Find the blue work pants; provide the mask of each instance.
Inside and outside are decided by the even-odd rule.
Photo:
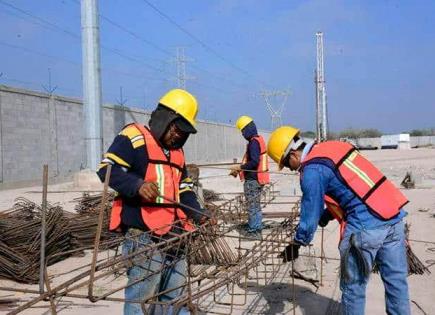
[[[387,225],[370,230],[358,230],[346,229],[344,236],[340,243],[339,247],[341,258],[341,274],[340,285],[342,293],[342,313],[348,315],[363,315],[365,312],[365,306],[366,288],[374,263],[378,265],[381,278],[384,284],[385,291],[386,313],[392,315],[410,315],[410,309],[407,279],[408,272],[404,223],[401,221],[392,225]]]
[[[186,260],[169,256],[156,249],[150,258],[147,254],[134,256],[131,260],[127,272],[129,286],[125,290],[125,299],[130,301],[147,299],[155,294],[168,290],[168,292],[159,296],[159,302],[167,302],[181,295],[186,279]],[[123,244],[122,252],[124,257],[145,248],[148,244],[154,244],[147,233],[132,235],[133,233],[127,232],[126,239]],[[156,305],[148,306],[147,314],[164,315],[173,315],[178,314],[180,315],[191,314],[185,307],[175,310],[173,306]],[[124,305],[124,315],[135,315],[144,314],[141,304],[137,303],[130,303],[126,302]]]
[[[261,197],[262,187],[257,180],[244,180],[244,192],[247,204],[248,216],[248,232],[256,232],[262,230],[262,218],[261,201]]]

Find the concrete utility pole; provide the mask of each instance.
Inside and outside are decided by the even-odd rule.
[[[188,61],[192,61],[192,59],[188,58],[185,57],[185,52],[184,47],[176,47],[176,56],[175,60],[172,60],[176,63],[177,71],[177,77],[176,75],[177,84],[178,88],[185,89],[186,89],[186,82],[189,80],[193,80],[194,78],[195,77],[187,76],[186,73],[186,64]]]
[[[282,125],[282,115],[284,108],[284,106],[290,94],[290,90],[275,90],[271,91],[267,90],[264,90],[259,93],[263,98],[265,102],[271,117],[271,128],[274,129]],[[278,97],[282,97],[281,104],[275,108],[272,104],[272,100]]]
[[[323,41],[323,32],[316,32],[317,48],[317,65],[315,75],[316,99],[316,128],[317,138],[319,141],[323,141],[327,140],[328,130],[327,108],[326,97],[326,91],[324,69]]]
[[[84,122],[86,154],[86,168],[93,171],[97,170],[97,164],[101,161],[102,153],[102,116],[101,101],[102,97],[101,86],[100,46],[99,31],[99,13],[97,0],[81,0],[81,16],[82,38],[82,53],[83,57],[82,62],[83,92],[84,114],[85,121]]]

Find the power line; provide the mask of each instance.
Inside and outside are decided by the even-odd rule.
[[[163,48],[133,31],[115,21],[100,13],[99,16],[105,21],[141,42],[146,44],[163,53],[169,56],[176,58],[171,52]],[[241,84],[238,82],[231,80],[224,76],[218,75],[204,68],[194,64],[192,64],[191,67],[198,70],[206,73],[217,78],[217,79],[226,81],[234,85],[244,89],[246,88],[246,85]],[[77,0],[70,0],[78,5],[81,3]]]
[[[38,21],[52,28],[62,32],[70,36],[80,40],[80,36],[68,30],[61,28],[57,25],[44,19],[37,16],[14,5],[3,0],[0,0],[0,3],[21,13],[32,18],[33,19]]]
[[[19,50],[35,55],[41,56],[43,57],[60,61],[79,67],[81,67],[81,63],[62,57],[44,53],[36,50],[25,47],[12,44],[0,41],[0,45],[6,47],[13,49]],[[108,68],[102,67],[102,71],[110,72],[130,77],[158,81],[166,82],[169,80],[154,77],[150,77],[140,74],[136,74],[112,68]]]
[[[0,3],[21,13],[39,22],[38,25],[42,26],[51,30],[54,30],[65,34],[77,40],[81,41],[81,36],[75,33],[65,29],[61,27],[54,23],[48,21],[27,11],[22,9],[3,0],[0,0]],[[129,56],[115,48],[110,47],[105,45],[100,45],[103,49],[119,56],[129,61],[145,65],[147,67],[157,72],[164,73],[163,70],[134,57]]]
[[[188,36],[196,42],[207,51],[229,65],[236,70],[245,75],[252,78],[254,77],[247,71],[238,66],[220,54],[214,49],[208,45],[203,41],[189,31],[174,20],[154,5],[147,0],[141,0],[161,16],[167,20],[177,28]]]

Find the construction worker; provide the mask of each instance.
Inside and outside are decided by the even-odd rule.
[[[401,208],[408,202],[405,196],[370,162],[361,155],[351,144],[337,141],[328,141],[320,143],[306,143],[299,136],[299,130],[291,126],[284,126],[277,129],[271,134],[268,144],[268,155],[278,163],[281,170],[285,166],[293,171],[298,170],[301,176],[300,183],[303,194],[301,204],[300,221],[293,240],[282,253],[285,262],[297,258],[300,246],[307,246],[312,240],[318,224],[325,225],[333,216],[340,220],[343,229],[339,248],[341,259],[340,287],[342,292],[342,310],[344,314],[364,314],[366,287],[374,262],[378,265],[385,288],[386,310],[387,314],[410,314],[410,310],[407,279],[407,263],[403,218],[407,213]],[[324,213],[325,197],[327,197],[326,204],[331,213]],[[342,215],[335,216],[333,211],[341,208]]]
[[[260,203],[262,187],[270,182],[270,176],[268,170],[268,159],[265,141],[262,136],[258,134],[256,126],[252,118],[248,116],[240,116],[236,122],[236,126],[241,132],[243,136],[248,142],[246,150],[241,164],[232,167],[230,175],[236,177],[238,174],[240,178],[244,183],[244,192],[247,203],[248,211],[248,220],[246,232],[248,236],[257,238],[261,236],[262,224],[262,212]]]
[[[107,166],[111,163],[112,169],[109,184],[117,193],[112,209],[110,221],[110,230],[124,233],[127,237],[123,244],[123,255],[129,255],[155,241],[170,237],[167,232],[178,233],[193,230],[192,221],[198,224],[204,222],[206,215],[199,205],[195,193],[191,190],[193,183],[187,174],[182,148],[190,134],[197,133],[195,128],[198,105],[194,96],[184,90],[176,89],[170,91],[161,98],[156,109],[152,112],[148,127],[135,123],[125,126],[115,138],[101,162],[98,174],[102,181],[105,177]],[[135,256],[127,272],[129,285],[125,290],[125,300],[144,300],[160,292],[167,291],[167,293],[160,295],[159,300],[163,302],[174,299],[181,294],[186,274],[186,260],[179,253],[171,254],[157,251],[153,257]],[[124,314],[142,314],[141,304],[125,302]],[[157,305],[149,310],[150,314],[163,312]],[[165,314],[177,313],[171,308],[165,310]],[[186,308],[182,308],[178,314],[189,314]],[[187,205],[191,209],[180,207],[175,201]]]

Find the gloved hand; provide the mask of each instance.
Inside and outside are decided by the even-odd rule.
[[[231,167],[231,169],[229,175],[234,177],[238,177],[237,176],[241,170],[241,166],[239,165],[238,165]]]
[[[216,217],[214,216],[203,215],[200,220],[200,223],[201,225],[207,223],[205,222],[209,222],[211,226],[212,225],[217,225],[218,222],[217,221]]]
[[[297,259],[299,256],[299,249],[301,245],[293,243],[290,243],[278,256],[278,258],[282,258],[284,263]]]
[[[325,209],[319,221],[318,225],[321,227],[326,227],[329,222],[330,221],[334,219],[334,218],[331,214],[327,209]]]

